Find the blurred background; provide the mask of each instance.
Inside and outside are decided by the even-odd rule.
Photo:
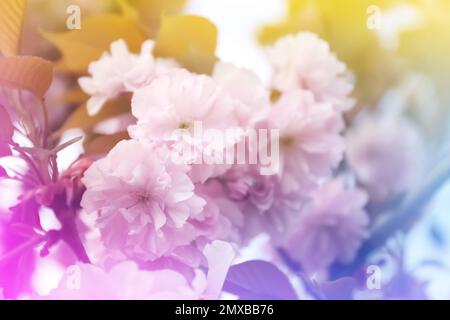
[[[365,134],[363,128],[377,121],[389,123],[391,127],[382,132],[375,126],[368,136],[367,143],[381,135],[391,133],[385,140],[386,150],[376,151],[395,154],[399,150],[398,145],[387,145],[399,137],[401,147],[413,136],[418,136],[424,149],[409,151],[403,167],[416,178],[396,194],[382,197],[370,205],[374,212],[382,212],[384,207],[395,208],[388,213],[376,218],[383,221],[396,213],[396,202],[412,194],[428,191],[428,197],[414,221],[405,221],[405,233],[393,235],[385,249],[395,248],[398,242],[402,243],[402,268],[427,282],[426,291],[433,298],[450,300],[450,183],[447,178],[450,159],[450,92],[448,88],[450,84],[450,2],[446,0],[192,0],[184,1],[130,0],[144,17],[149,34],[157,34],[161,13],[169,14],[182,13],[199,15],[207,18],[217,26],[218,38],[216,54],[218,59],[253,70],[269,87],[273,70],[266,57],[266,47],[285,35],[305,31],[314,32],[327,41],[340,60],[345,62],[353,75],[356,86],[354,94],[357,100],[357,106],[345,116],[350,130],[360,137]],[[117,2],[110,0],[85,1],[81,0],[67,1],[30,0],[29,11],[23,43],[23,52],[56,60],[61,56],[50,43],[42,39],[39,30],[65,32],[66,7],[70,4],[80,4],[83,18],[106,12],[118,12]],[[39,292],[46,292],[56,284],[63,269],[47,261],[34,277]],[[15,203],[14,187],[1,181],[0,208],[4,209]],[[260,239],[244,254],[252,258],[264,258],[264,239]],[[56,93],[71,85],[65,80],[54,83]],[[74,155],[68,154],[61,159],[62,167],[73,161]],[[58,117],[55,113],[55,127],[59,127]],[[68,72],[60,67],[59,72],[64,75]],[[379,187],[367,185],[368,189]],[[401,125],[406,120],[407,126]]]

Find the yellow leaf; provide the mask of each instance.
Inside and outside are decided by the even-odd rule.
[[[85,154],[90,155],[100,155],[108,153],[115,145],[121,141],[129,138],[128,132],[121,132],[116,134],[110,135],[105,135],[96,137],[85,143]]]
[[[185,0],[129,0],[129,3],[137,9],[141,18],[142,22],[147,28],[152,38],[156,37],[158,29],[159,29],[161,22],[162,15],[175,15],[180,13],[185,5],[187,1]]]
[[[112,101],[107,102],[100,112],[94,116],[91,116],[88,114],[86,104],[83,104],[76,109],[69,117],[64,124],[55,134],[57,136],[70,129],[78,128],[86,131],[90,131],[94,126],[103,121],[111,118],[125,114],[130,112],[130,99],[128,96],[124,96]]]
[[[132,52],[139,52],[141,44],[147,39],[147,36],[137,21],[129,17],[127,12],[127,15],[122,15],[110,14],[90,17],[83,20],[82,27],[80,30],[76,30],[60,33],[42,32],[43,36],[57,47],[62,52],[63,58],[62,64],[70,71],[80,73],[85,73],[90,63],[98,59],[104,52],[109,51],[110,45],[113,41],[120,39],[124,39]]]
[[[79,105],[86,101],[90,97],[78,86],[74,86],[63,93],[61,97],[57,99],[60,102],[67,105],[67,104],[74,105]]]
[[[0,85],[20,89],[29,90],[37,96],[41,98],[45,95],[52,82],[53,76],[53,63],[38,57],[24,57],[0,57]]]
[[[0,0],[0,51],[6,56],[14,56],[19,54],[20,41],[25,13],[26,4],[26,0]]]
[[[203,73],[210,73],[216,60],[215,52],[217,45],[217,27],[207,19],[202,17],[190,15],[182,16],[163,16],[161,28],[158,34],[156,42],[155,52],[156,56],[176,58],[184,67],[194,72]]]
[[[116,2],[122,13],[124,17],[137,21],[139,19],[139,15],[136,9],[129,4],[130,3],[125,0],[116,0]]]

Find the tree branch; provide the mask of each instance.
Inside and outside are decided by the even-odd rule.
[[[390,219],[374,226],[371,231],[371,236],[363,245],[360,249],[354,261],[348,265],[337,264],[332,267],[331,275],[333,279],[354,274],[366,261],[369,256],[377,249],[383,246],[389,238],[399,231],[408,231],[420,217],[424,208],[429,202],[437,191],[443,186],[446,181],[450,179],[450,151],[449,149],[440,160],[437,165],[428,175],[420,186],[405,199],[399,211],[389,213]]]

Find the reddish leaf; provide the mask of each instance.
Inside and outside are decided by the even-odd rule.
[[[18,57],[0,57],[0,85],[17,89],[28,90],[35,94],[37,97],[42,98],[45,94],[52,83],[53,75],[53,63],[38,57],[26,56],[22,56]]]

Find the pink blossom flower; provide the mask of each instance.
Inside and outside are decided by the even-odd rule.
[[[270,110],[271,103],[270,100],[270,92],[263,85],[261,81],[255,73],[247,69],[235,67],[234,65],[220,62],[218,62],[215,66],[212,77],[214,81],[225,89],[233,98],[237,100],[238,105],[235,109],[236,116],[239,120],[241,126],[245,128],[266,117]]]
[[[275,188],[275,193],[272,205],[266,209],[262,208],[255,204],[254,198],[250,197],[250,201],[241,202],[241,210],[244,212],[246,221],[243,229],[244,239],[250,240],[254,237],[263,233],[270,235],[272,243],[275,245],[282,243],[286,240],[286,236],[290,233],[292,227],[299,218],[305,199],[303,195],[297,192],[285,193],[280,192],[274,181],[269,182],[265,181],[273,186],[263,186],[262,189],[266,188],[270,190],[270,188]],[[256,185],[253,189],[260,188]],[[260,177],[263,179],[267,179],[267,177]]]
[[[369,223],[369,218],[364,208],[368,200],[367,193],[357,188],[346,188],[342,179],[335,179],[324,184],[312,194],[311,199],[305,206],[298,222],[295,226],[296,230],[287,242],[285,247],[291,256],[301,263],[302,267],[309,272],[320,271],[324,270],[336,261],[347,263],[353,259],[364,238],[368,235],[367,227]]]
[[[210,78],[203,75],[196,75],[181,69],[159,77],[149,85],[135,92],[132,103],[132,112],[138,121],[137,126],[129,128],[133,138],[141,140],[170,140],[174,131],[178,129],[191,129],[196,121],[201,121],[204,129],[226,129],[237,125],[237,121],[233,114],[236,102]]]
[[[354,106],[354,100],[349,97],[353,89],[353,84],[347,72],[345,64],[339,61],[335,55],[331,51],[328,43],[320,39],[317,35],[307,32],[302,32],[295,35],[290,35],[282,38],[277,41],[274,46],[268,49],[268,56],[274,68],[274,77],[273,84],[276,89],[282,92],[298,88],[311,91],[318,102],[325,102],[330,103],[340,111],[346,111]]]
[[[228,94],[209,77],[190,73],[185,70],[181,69],[161,76],[156,79],[148,86],[136,91],[132,101],[132,113],[137,119],[137,124],[129,128],[130,136],[135,139],[146,141],[159,141],[185,143],[192,148],[192,157],[185,158],[185,163],[205,163],[204,156],[214,158],[215,154],[219,153],[223,154],[228,146],[234,145],[239,139],[239,131],[237,130],[236,138],[228,141],[206,141],[203,134],[196,135],[196,124],[200,124],[203,132],[212,129],[224,133],[226,129],[239,129],[239,124],[234,112],[237,105],[236,100],[232,99]],[[220,175],[229,168],[225,165],[200,165],[192,167],[191,176],[195,181],[203,182],[212,176]],[[180,141],[173,134],[181,130],[186,133],[189,137]],[[206,144],[209,151],[205,148]]]
[[[244,227],[245,221],[244,216],[240,209],[239,204],[228,197],[225,193],[221,184],[215,179],[210,179],[205,183],[196,185],[196,190],[201,197],[205,199],[207,203],[205,209],[206,214],[209,218],[208,229],[212,231],[206,237],[210,239],[219,239],[235,243],[242,243],[242,228]]]
[[[95,162],[86,172],[83,181],[87,189],[82,200],[82,207],[89,213],[98,213],[98,225],[102,234],[103,241],[108,248],[121,250],[131,257],[147,260],[153,260],[160,257],[169,255],[178,247],[188,245],[202,234],[200,229],[196,224],[202,225],[205,215],[203,211],[206,201],[194,193],[194,186],[187,174],[189,167],[175,164],[168,157],[168,151],[163,148],[159,148],[140,142],[131,140],[121,142],[111,150],[107,157]]]
[[[111,43],[111,53],[104,53],[100,59],[90,64],[89,69],[90,77],[83,77],[79,79],[79,83],[82,89],[87,93],[92,96],[89,100],[87,106],[90,115],[95,115],[100,111],[105,102],[125,92],[131,92],[150,83],[151,80],[159,73],[164,72],[165,69],[170,69],[170,65],[163,61],[155,60],[152,53],[154,45],[153,41],[145,41],[142,46],[142,50],[140,55],[130,53],[124,40],[119,40]]]
[[[285,193],[296,191],[309,191],[315,188],[319,181],[330,176],[333,169],[337,167],[343,158],[344,146],[344,141],[340,134],[343,127],[343,121],[341,115],[329,104],[316,102],[311,93],[307,91],[295,90],[284,94],[272,109],[267,121],[269,129],[278,129],[280,136],[280,169],[278,173],[281,183],[281,190]]]
[[[416,126],[404,118],[381,118],[367,117],[359,122],[347,135],[347,158],[350,166],[359,180],[371,194],[371,200],[377,202],[410,190],[420,179],[424,171],[425,159],[425,149],[424,142]]]
[[[174,270],[166,269],[152,271],[140,270],[136,264],[130,261],[120,263],[114,266],[108,271],[93,265],[81,264],[71,268],[71,272],[65,275],[56,289],[51,292],[46,298],[51,299],[78,300],[84,299],[95,300],[161,300],[165,299],[176,300],[216,299],[220,296],[225,278],[234,256],[234,252],[231,246],[224,242],[216,241],[205,247],[204,253],[208,263],[208,271],[206,275],[202,270],[196,269],[194,278],[191,282],[182,274]]]

